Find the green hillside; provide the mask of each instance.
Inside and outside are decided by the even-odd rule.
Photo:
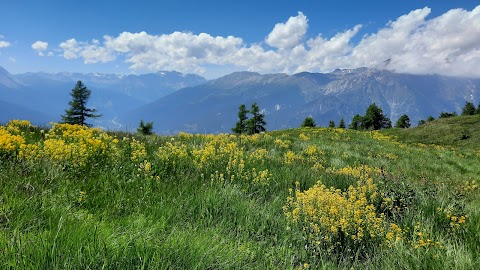
[[[252,136],[179,134],[173,137],[110,133],[76,126],[56,125],[43,136],[38,128],[32,127],[27,122],[15,121],[0,128],[0,269],[448,269],[480,269],[480,201],[479,197],[480,151],[471,143],[463,144],[450,138],[449,124],[473,130],[468,140],[478,140],[474,127],[478,125],[478,116],[436,121],[420,128],[377,132],[362,132],[342,129],[308,128],[269,132]],[[433,134],[443,134],[439,141],[433,141]]]
[[[473,115],[471,116],[462,116],[439,119],[429,122],[417,127],[408,129],[394,129],[383,131],[387,134],[396,136],[399,141],[410,143],[437,144],[440,145],[480,149],[480,115]]]

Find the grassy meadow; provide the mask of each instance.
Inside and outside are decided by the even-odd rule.
[[[303,128],[269,132],[250,136],[220,135],[196,135],[181,133],[176,136],[143,136],[134,134],[106,132],[100,130],[58,123],[44,132],[25,121],[13,121],[0,127],[0,269],[480,269],[480,153],[479,140],[480,116],[468,116],[430,122],[418,128],[367,132],[330,128]]]

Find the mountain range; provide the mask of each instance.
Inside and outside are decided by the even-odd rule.
[[[318,125],[325,126],[331,119],[337,124],[342,117],[348,125],[355,114],[363,114],[370,104],[376,103],[393,122],[405,113],[409,116],[413,124],[431,115],[437,117],[442,111],[451,112],[460,112],[466,101],[476,104],[480,101],[480,79],[452,77],[436,75],[417,75],[396,73],[391,71],[365,68],[338,70],[329,73],[267,74],[263,75],[252,72],[238,72],[210,81],[193,73],[185,75],[177,72],[163,72],[141,75],[130,75],[62,73],[28,73],[13,75],[0,67],[0,122],[5,122],[13,118],[29,119],[36,123],[54,121],[59,121],[60,116],[68,106],[69,94],[77,80],[81,80],[93,92],[88,106],[96,108],[104,117],[94,121],[95,125],[110,129],[135,130],[141,120],[154,123],[154,129],[156,133],[172,134],[182,131],[197,133],[209,133],[230,132],[236,121],[239,105],[244,104],[248,107],[256,101],[265,115],[268,130],[298,127],[305,117],[312,116]]]
[[[4,69],[0,67],[0,102],[3,102],[0,108],[0,122],[5,122],[13,118],[19,118],[28,119],[38,124],[45,124],[52,121],[57,122],[61,120],[61,116],[68,107],[68,103],[71,99],[70,93],[79,79],[92,91],[90,99],[87,105],[98,110],[102,117],[93,121],[95,125],[110,129],[119,129],[125,127],[115,120],[120,115],[185,87],[198,85],[206,82],[205,78],[192,74],[184,74],[177,72],[162,72],[140,75],[120,75],[91,73],[87,74],[63,72],[54,74],[41,72],[37,73],[28,73],[13,75]],[[25,117],[25,108],[29,110],[29,117]],[[9,103],[7,108],[3,103]]]

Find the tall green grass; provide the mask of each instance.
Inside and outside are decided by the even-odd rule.
[[[210,174],[225,171],[224,163],[212,164],[206,172],[187,162],[168,167],[158,161],[154,151],[168,142],[180,141],[192,147],[204,144],[202,137],[184,138],[177,137],[137,136],[147,149],[148,157],[159,179],[145,177],[127,155],[114,161],[77,169],[64,168],[48,161],[37,162],[21,161],[7,157],[0,158],[0,268],[5,269],[297,269],[301,268],[326,269],[480,269],[480,205],[479,188],[469,190],[466,181],[480,181],[480,149],[468,144],[427,145],[429,141],[409,139],[399,131],[388,131],[387,135],[397,135],[397,139],[380,137],[377,133],[351,131],[343,132],[333,129],[305,128],[271,132],[261,135],[257,141],[237,139],[237,144],[249,153],[264,148],[269,152],[262,163],[248,165],[260,169],[268,169],[272,176],[268,185],[257,185],[245,182],[229,181],[212,181]],[[320,180],[324,185],[345,189],[357,181],[354,177],[336,174],[335,169],[366,166],[380,168],[383,172],[374,179],[381,191],[396,199],[401,211],[388,213],[388,218],[407,230],[405,240],[391,247],[374,246],[363,256],[348,256],[324,253],[313,254],[305,249],[305,240],[301,231],[291,228],[284,215],[283,208],[292,189],[298,184],[301,190],[307,190]],[[315,145],[321,152],[317,157],[322,167],[313,168],[313,163],[305,158],[286,163],[284,154],[289,150],[299,156],[308,145]],[[458,230],[454,230],[438,210],[449,208],[457,215],[468,215],[468,219]],[[415,248],[416,226],[432,240],[441,243],[442,248]],[[278,139],[289,142],[287,147],[280,147],[274,142]],[[120,140],[126,134],[118,134]]]

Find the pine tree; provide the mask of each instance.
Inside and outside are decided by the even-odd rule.
[[[474,104],[470,102],[466,102],[465,105],[462,110],[462,114],[461,114],[462,116],[469,115],[474,115],[476,110]]]
[[[357,114],[353,117],[351,124],[349,125],[349,129],[357,130],[361,129],[363,118],[361,115]]]
[[[264,114],[260,113],[260,110],[257,104],[258,103],[253,103],[251,107],[250,112],[252,115],[252,117],[246,121],[246,129],[248,134],[254,134],[266,131],[265,127],[266,123],[264,120]]]
[[[231,130],[236,134],[240,134],[248,132],[246,127],[247,115],[248,111],[243,103],[241,106],[240,104],[238,115],[238,121],[236,124],[236,126]]]
[[[362,129],[371,130],[378,130],[384,128],[389,128],[391,127],[391,123],[390,119],[386,117],[383,113],[382,109],[381,109],[374,103],[368,107],[362,122]]]
[[[331,128],[334,128],[335,126],[335,122],[332,120],[329,121],[329,126],[327,127]]]
[[[148,122],[145,124],[141,119],[138,129],[137,127],[137,132],[144,135],[149,135],[153,134],[153,122]]]
[[[316,125],[314,119],[312,117],[309,117],[305,118],[301,125],[301,127],[315,127]]]
[[[440,115],[439,114],[439,119],[444,118],[448,118],[457,116],[457,113],[455,112],[450,113],[442,111]]]
[[[346,128],[344,119],[342,117],[339,123],[338,128],[342,128],[345,129]]]
[[[428,122],[434,121],[436,119],[432,116],[429,116],[427,119]]]
[[[410,119],[408,116],[409,115],[404,114],[398,119],[395,125],[395,128],[409,128],[411,126]]]
[[[62,115],[62,122],[70,124],[76,124],[84,126],[92,126],[86,122],[87,118],[97,118],[101,116],[96,114],[96,109],[91,109],[86,107],[86,104],[90,96],[91,92],[81,81],[78,81],[70,94],[72,96],[72,100],[68,103],[71,109],[65,110],[65,115]]]

